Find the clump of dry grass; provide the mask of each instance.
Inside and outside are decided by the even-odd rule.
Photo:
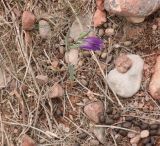
[[[20,141],[21,136],[26,132],[31,134],[38,141],[42,139],[49,144],[56,143],[58,145],[65,142],[72,133],[68,135],[63,133],[58,124],[57,120],[54,116],[55,112],[59,106],[59,105],[63,107],[62,103],[65,104],[65,101],[53,101],[46,98],[46,94],[47,88],[39,86],[35,78],[36,74],[47,74],[51,80],[50,81],[49,85],[53,84],[57,79],[62,82],[66,75],[66,69],[61,72],[55,72],[48,67],[48,62],[53,58],[57,58],[58,52],[55,47],[64,38],[68,31],[69,27],[75,18],[74,14],[72,13],[71,9],[66,0],[50,1],[52,0],[42,1],[44,0],[30,1],[5,1],[1,0],[0,11],[0,27],[1,39],[0,44],[1,48],[1,65],[7,72],[12,77],[11,84],[5,89],[1,90],[1,116],[1,132],[0,136],[1,140],[1,145],[5,144],[10,145],[13,143],[17,146]],[[48,20],[51,26],[52,30],[52,38],[44,42],[40,38],[38,34],[38,24],[31,33],[33,42],[33,47],[27,47],[24,42],[22,26],[21,25],[21,17],[17,16],[15,12],[15,8],[21,15],[23,10],[29,10],[33,12],[38,20],[42,18]],[[77,14],[81,13],[84,9],[84,1],[70,1],[75,9]],[[85,8],[89,6],[90,2],[89,1]],[[27,90],[23,90],[24,86]]]

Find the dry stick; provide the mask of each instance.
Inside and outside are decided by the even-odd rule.
[[[88,88],[83,85],[78,79],[75,79],[80,85],[88,91],[90,91],[93,95],[101,97],[104,96],[97,93],[95,93]]]
[[[20,102],[22,113],[23,123],[25,123],[26,119],[26,112],[24,103],[23,99],[20,95],[15,89],[12,93],[14,95],[18,98],[19,104]]]
[[[4,137],[6,137],[8,145],[10,145],[10,143],[9,143],[8,135],[6,133],[5,129],[4,129],[4,126],[2,122],[2,117],[0,113],[0,121],[1,121],[2,145],[5,145],[4,143],[6,143],[4,142]],[[4,136],[5,135],[5,136]]]
[[[2,141],[1,139],[2,144],[1,142],[2,146],[4,145],[4,126],[3,126],[1,114],[0,113],[0,117],[1,127],[0,129],[1,133],[1,137]]]
[[[73,124],[76,128],[81,130],[93,138],[94,138],[89,132],[83,129],[79,126],[77,125],[71,120],[67,117],[65,116],[64,118]]]
[[[37,128],[32,126],[19,123],[10,122],[4,121],[0,121],[3,123],[9,125],[13,125],[25,127],[33,129],[45,135],[50,138],[51,138],[51,135],[48,134],[40,129]],[[57,137],[55,137],[59,139],[61,138]],[[55,133],[55,135],[56,135],[56,134]]]
[[[12,67],[13,70],[14,68],[13,61],[12,60],[9,53],[6,48],[3,42],[2,43],[2,39],[1,42],[6,53],[9,59],[10,63]]]
[[[125,130],[126,131],[130,131],[136,133],[140,133],[134,130],[129,129],[121,127],[110,125],[95,125],[95,127],[104,128],[118,129]]]
[[[73,105],[69,97],[67,90],[66,91],[66,96],[74,112],[76,109]]]
[[[96,62],[99,68],[104,79],[104,81],[106,77],[102,69],[102,67],[101,67],[97,58],[93,51],[91,51],[91,54],[93,58]]]
[[[113,139],[115,146],[118,146],[114,136],[113,133],[110,133],[110,134]]]
[[[160,107],[154,99],[148,94],[148,95],[152,101],[158,108],[160,111]]]
[[[114,102],[105,92],[100,86],[100,84],[99,86],[97,82],[95,82],[96,86],[102,91],[106,98],[107,97],[113,104]]]
[[[77,21],[81,30],[82,31],[83,31],[83,27],[76,13],[76,12],[73,7],[69,0],[64,0],[66,1],[67,1],[67,2],[69,5],[76,18]]]

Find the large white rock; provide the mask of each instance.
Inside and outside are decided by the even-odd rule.
[[[143,68],[144,62],[142,58],[138,55],[137,55],[130,54],[126,56],[129,57],[132,61],[132,65],[130,69],[125,73],[122,73],[118,72],[116,68],[110,71],[108,75],[106,76],[107,82],[110,88],[118,95],[122,97],[128,98],[129,97],[133,96],[140,88],[142,78]]]

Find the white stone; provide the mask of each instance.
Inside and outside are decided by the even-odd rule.
[[[70,49],[69,51],[65,53],[65,60],[68,64],[75,65],[75,67],[78,63],[79,59],[79,54],[78,49]]]
[[[108,75],[106,76],[107,82],[109,86],[112,90],[113,91],[118,95],[122,97],[127,98],[133,96],[140,88],[142,78],[143,68],[144,62],[142,58],[138,55],[128,54],[130,55],[126,55],[132,60],[132,65],[130,69],[125,73],[122,73],[118,72],[116,68],[110,71]]]
[[[143,132],[142,130],[140,134],[141,138],[145,138],[149,136],[149,131],[147,130],[143,130]]]

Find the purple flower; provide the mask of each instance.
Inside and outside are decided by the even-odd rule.
[[[83,40],[83,44],[79,47],[82,49],[87,50],[93,50],[94,51],[101,50],[101,49],[103,46],[103,41],[99,38],[95,36],[91,37],[88,37]]]

